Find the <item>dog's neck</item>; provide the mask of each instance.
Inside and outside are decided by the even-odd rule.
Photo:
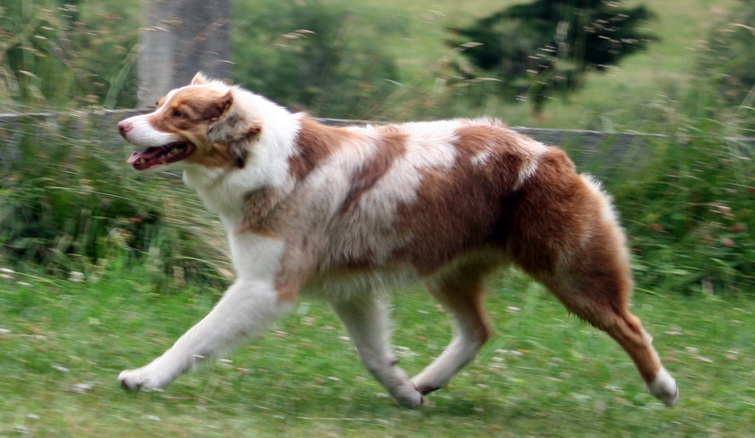
[[[289,158],[297,153],[295,149],[296,139],[299,134],[302,114],[294,114],[258,95],[253,95],[256,107],[254,116],[262,119],[260,136],[251,144],[247,145],[249,152],[243,167],[235,165],[213,168],[187,163],[184,168],[183,180],[186,186],[196,191],[208,209],[220,216],[228,231],[239,226],[248,208],[249,194],[265,189],[272,189],[276,194],[287,193],[293,190],[294,182],[290,170]]]

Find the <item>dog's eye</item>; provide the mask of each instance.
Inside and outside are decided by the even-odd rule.
[[[185,114],[181,111],[179,110],[175,110],[173,113],[173,117],[180,118],[185,118]]]

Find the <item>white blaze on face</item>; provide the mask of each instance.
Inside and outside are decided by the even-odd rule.
[[[125,135],[125,139],[136,146],[147,147],[161,146],[176,141],[181,140],[175,134],[163,132],[155,129],[149,121],[149,119],[164,110],[164,109],[178,90],[169,91],[164,100],[163,105],[151,113],[142,115],[134,116],[123,121],[122,123],[129,123],[131,128]]]
[[[180,141],[179,137],[172,133],[161,132],[155,129],[151,124],[148,119],[153,113],[151,114],[136,116],[126,120],[131,123],[131,130],[126,133],[126,139],[131,143],[137,146],[146,147],[161,146],[176,141]]]

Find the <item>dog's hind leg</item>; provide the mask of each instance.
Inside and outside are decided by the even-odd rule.
[[[257,335],[272,324],[277,318],[292,306],[290,302],[281,300],[271,281],[239,279],[227,290],[223,297],[209,314],[177,340],[175,344],[162,355],[147,365],[138,369],[124,371],[118,376],[122,386],[128,389],[137,389],[158,390],[169,384],[180,375],[190,370],[207,358],[216,357],[229,349],[237,342],[245,338]]]
[[[446,385],[457,372],[474,359],[482,346],[489,339],[491,331],[482,306],[484,292],[483,279],[489,269],[469,266],[464,267],[450,275],[445,276],[427,281],[428,289],[452,315],[455,323],[453,339],[440,356],[436,359],[418,375],[412,379],[423,394],[439,389]]]
[[[675,381],[663,367],[650,337],[643,328],[639,319],[628,311],[628,303],[633,286],[626,240],[609,199],[594,180],[575,173],[573,165],[561,150],[551,149],[541,157],[537,171],[523,184],[514,201],[515,211],[508,223],[507,234],[511,260],[550,289],[570,311],[607,333],[623,347],[633,361],[651,394],[670,407],[678,402],[678,389]]]
[[[350,335],[365,366],[401,406],[415,409],[421,407],[423,403],[423,396],[401,368],[397,366],[397,361],[390,351],[389,340],[390,324],[387,305],[378,294],[369,293],[363,296],[332,302],[331,306],[342,321]]]
[[[652,338],[643,328],[640,320],[628,310],[628,300],[633,286],[627,253],[622,244],[623,238],[619,229],[614,224],[594,227],[592,235],[581,247],[572,249],[561,257],[549,268],[541,262],[539,268],[533,269],[534,264],[526,262],[521,265],[549,288],[570,311],[608,334],[623,347],[633,361],[650,393],[670,407],[677,403],[679,395],[676,382],[664,368],[656,351],[652,345]]]
[[[628,310],[626,304],[615,291],[611,289],[612,285],[598,279],[591,284],[587,282],[579,289],[565,285],[558,285],[550,287],[569,310],[608,334],[623,347],[635,364],[649,392],[668,406],[673,406],[677,403],[679,395],[676,382],[662,365],[659,357],[652,344],[652,338],[643,328],[640,320]]]

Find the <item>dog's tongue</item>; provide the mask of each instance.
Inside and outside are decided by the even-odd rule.
[[[143,154],[143,153],[134,151],[132,154],[129,158],[128,157],[127,164],[133,164],[140,159]]]
[[[160,149],[151,147],[141,152],[134,151],[127,161],[128,164],[133,164],[142,159],[148,161],[156,156]]]
[[[161,147],[150,147],[141,152],[133,152],[132,155],[128,158],[127,163],[131,165],[138,170],[144,170],[161,165],[166,163],[165,159],[160,157],[164,152]]]

